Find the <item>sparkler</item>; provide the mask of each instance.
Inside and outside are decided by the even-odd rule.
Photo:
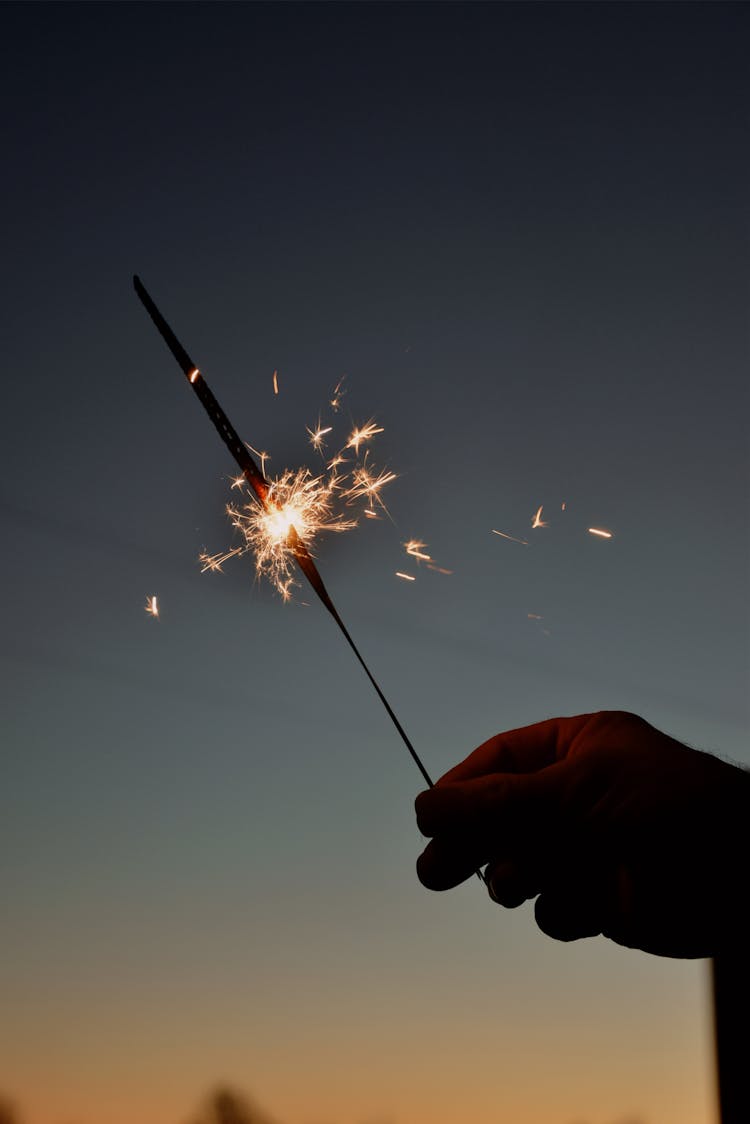
[[[289,472],[276,481],[269,481],[256,463],[248,446],[242,441],[208,386],[202,374],[175,335],[138,277],[134,276],[134,286],[137,294],[167,346],[193,388],[225,444],[241,470],[242,476],[233,486],[246,480],[257,501],[257,510],[250,514],[245,510],[229,508],[235,525],[245,534],[246,544],[215,558],[203,557],[204,569],[217,569],[229,558],[253,546],[257,556],[265,554],[282,596],[288,599],[291,580],[288,559],[293,558],[325,607],[333,618],[364,671],[426,783],[432,788],[433,782],[402,726],[351,637],[327,591],[307,545],[316,529],[344,529],[320,519],[330,498],[325,488],[315,491],[311,485],[318,480],[305,471]],[[365,498],[383,505],[378,492],[395,474],[382,473],[377,478],[364,468],[354,471],[352,486],[341,494],[349,498]],[[347,447],[358,453],[360,446],[382,430],[371,421],[352,433]],[[338,408],[341,391],[341,381],[334,392],[333,407]],[[310,501],[320,502],[325,506],[310,512]],[[319,426],[313,440],[322,438]],[[338,487],[338,478],[334,476],[331,487]]]

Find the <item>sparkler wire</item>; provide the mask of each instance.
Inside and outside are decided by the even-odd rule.
[[[229,420],[198,369],[162,315],[139,278],[136,274],[133,281],[136,292],[170,351],[193,388],[225,444],[263,507],[269,510],[267,497],[271,487]],[[313,559],[295,529],[291,527],[288,533],[288,545],[301,570],[338,626],[373,687],[419,771],[429,787],[433,787],[434,783],[397,717],[354,642],[327,591]]]

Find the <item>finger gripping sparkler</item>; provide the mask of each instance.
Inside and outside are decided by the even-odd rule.
[[[166,344],[191,385],[264,511],[271,514],[278,509],[271,494],[272,488],[234,428],[199,370],[173,332],[139,278],[136,274],[133,279],[136,292]],[[427,785],[433,788],[433,781],[377,682],[368,667],[349,633],[327,591],[313,558],[292,524],[287,532],[286,543],[295,560],[322,603],[334,619],[368,678]]]

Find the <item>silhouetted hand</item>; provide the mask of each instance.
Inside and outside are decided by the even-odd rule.
[[[439,891],[457,885],[486,864],[485,876],[492,899],[509,908],[536,896],[535,913],[538,926],[550,936],[566,941],[601,933],[619,944],[670,957],[705,957],[743,946],[750,938],[745,900],[748,883],[748,834],[750,826],[750,773],[711,755],[688,748],[630,713],[605,712],[555,719],[492,737],[415,800],[419,829],[432,839],[416,864],[420,881],[427,887]]]

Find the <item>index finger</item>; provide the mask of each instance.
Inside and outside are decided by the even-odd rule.
[[[570,744],[590,720],[591,714],[568,717],[554,718],[524,727],[497,734],[483,743],[462,761],[447,772],[437,782],[437,786],[469,780],[492,773],[526,773],[535,772],[563,759],[567,754]]]

